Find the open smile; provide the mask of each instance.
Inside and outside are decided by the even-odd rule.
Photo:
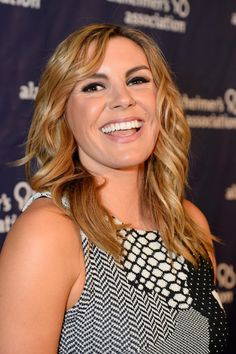
[[[101,132],[109,139],[114,142],[123,144],[126,143],[130,143],[134,141],[139,138],[142,134],[143,129],[145,124],[143,120],[137,119],[127,119],[119,122],[115,121],[114,121],[107,124],[100,128]]]
[[[113,123],[110,123],[102,127],[101,131],[106,134],[115,135],[130,135],[136,132],[143,126],[143,122],[139,120],[131,120],[129,121]]]

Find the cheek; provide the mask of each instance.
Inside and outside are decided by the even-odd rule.
[[[72,103],[68,105],[66,112],[67,120],[72,132],[75,136],[82,130],[86,129],[86,126],[88,122],[88,117],[90,116],[88,110],[88,106],[83,104],[78,103],[74,104],[73,105]]]
[[[156,114],[157,101],[156,99],[157,91],[156,89],[150,90],[152,89],[148,90],[145,93],[143,92],[140,93],[139,97],[137,97],[137,102],[141,105],[148,115],[152,117]]]
[[[87,129],[90,126],[95,126],[99,118],[103,108],[103,105],[95,100],[87,99],[83,99],[78,102],[74,105],[73,106],[68,113],[68,118],[70,117],[72,122],[73,121],[83,129]]]
[[[152,145],[152,150],[154,149],[157,143],[158,138],[160,130],[160,127],[159,122],[156,116],[156,114],[154,114],[153,117],[153,119],[150,126],[151,126],[151,128],[150,135],[151,133],[150,141]]]
[[[150,108],[152,111],[154,116],[155,115],[156,117],[157,108],[157,104],[156,95],[153,95],[152,99],[150,99]]]

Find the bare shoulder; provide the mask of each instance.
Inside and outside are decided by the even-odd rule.
[[[21,242],[22,240],[25,242],[47,242],[49,247],[51,242],[56,244],[65,242],[65,246],[69,247],[72,241],[77,239],[74,237],[78,232],[72,220],[61,210],[57,207],[51,199],[47,198],[42,198],[35,201],[20,215],[7,236],[7,241],[15,239],[14,242]]]
[[[74,224],[51,200],[44,198],[34,202],[18,219],[12,228],[7,237],[2,250],[0,260],[0,354],[26,354],[33,353],[37,354],[50,353],[56,353],[68,297],[72,287],[78,276],[82,253],[77,230]]]
[[[185,199],[183,202],[183,206],[190,218],[200,227],[207,233],[210,233],[210,229],[209,224],[206,217],[202,211],[194,204],[188,200]]]
[[[53,269],[54,274],[68,281],[69,287],[69,281],[73,282],[72,278],[76,277],[76,270],[79,269],[79,260],[82,260],[82,248],[77,228],[70,218],[54,204],[52,200],[48,198],[42,198],[33,202],[19,217],[8,234],[2,250],[0,259],[1,263],[14,261],[18,263],[18,269],[25,267],[26,261],[30,264],[35,266],[35,271],[39,270],[49,272]]]

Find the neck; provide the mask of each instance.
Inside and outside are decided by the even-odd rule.
[[[150,222],[146,211],[145,214],[141,198],[143,191],[143,185],[144,167],[143,165],[136,168],[132,168],[124,170],[113,170],[103,177],[105,178],[105,182],[100,189],[99,194],[102,204],[109,212],[113,216],[117,218],[124,223],[131,224],[132,227],[141,228],[150,227]]]

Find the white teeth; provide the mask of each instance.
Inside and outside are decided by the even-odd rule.
[[[135,128],[139,128],[144,124],[140,121],[136,120],[131,120],[133,121],[117,123],[113,124],[109,124],[103,127],[102,130],[103,133],[111,133],[115,131],[123,130],[127,130]]]

